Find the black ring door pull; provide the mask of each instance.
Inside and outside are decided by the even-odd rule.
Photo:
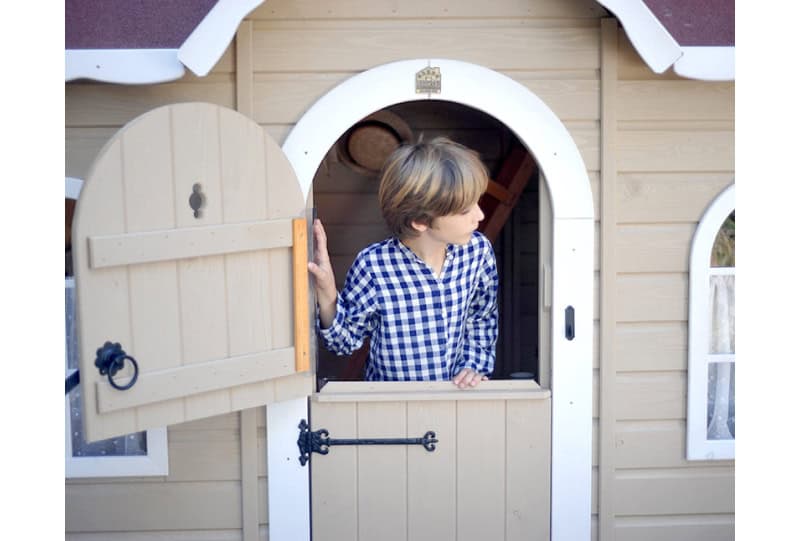
[[[572,306],[568,306],[565,311],[565,336],[567,340],[573,340],[575,336],[575,311]]]
[[[138,364],[134,358],[130,356],[124,351],[119,343],[112,343],[107,341],[102,347],[97,349],[95,364],[101,375],[107,375],[110,385],[117,390],[126,390],[131,388],[137,381],[139,372]],[[129,382],[124,385],[120,385],[115,382],[113,378],[124,366],[126,360],[130,362],[133,366],[134,373]]]
[[[373,438],[351,439],[333,439],[328,437],[329,433],[327,429],[322,429],[312,432],[307,422],[304,418],[298,426],[300,433],[297,443],[301,454],[299,458],[300,463],[303,467],[309,460],[311,452],[316,452],[324,455],[329,453],[329,446],[338,445],[421,445],[429,452],[435,451],[437,441],[435,432],[428,430],[422,438]]]

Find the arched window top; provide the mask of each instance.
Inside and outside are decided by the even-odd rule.
[[[720,227],[715,238],[711,253],[710,264],[711,267],[735,267],[735,210],[728,215],[728,216]]]
[[[735,454],[735,230],[734,185],[730,185],[712,202],[699,222],[693,241],[690,262],[687,430],[687,459],[694,460],[734,459]]]

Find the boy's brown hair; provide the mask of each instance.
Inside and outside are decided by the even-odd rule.
[[[380,207],[386,222],[392,234],[401,239],[416,236],[417,232],[412,225],[412,221],[430,226],[435,218],[462,212],[477,202],[486,189],[488,182],[488,172],[477,153],[445,137],[438,137],[430,141],[401,146],[388,158],[381,171],[379,194]]]

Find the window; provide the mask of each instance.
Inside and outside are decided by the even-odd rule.
[[[735,457],[735,229],[734,186],[731,185],[717,197],[707,210],[699,224],[693,240],[690,263],[688,377],[687,438],[687,459],[695,460],[731,459]]]
[[[65,441],[66,477],[96,477],[168,475],[167,437],[165,428],[130,434],[89,444],[84,440],[82,426],[80,384],[65,395]],[[66,334],[65,377],[78,370],[78,351],[75,312],[75,281],[72,275],[71,252],[71,229],[72,213],[82,182],[76,179],[67,178],[65,199],[66,219],[65,252],[65,320]]]

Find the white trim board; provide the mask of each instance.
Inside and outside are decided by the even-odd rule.
[[[592,335],[594,211],[589,178],[576,144],[560,120],[544,102],[522,85],[507,76],[478,65],[448,59],[415,59],[382,65],[352,77],[327,93],[306,112],[286,138],[283,149],[293,166],[304,194],[308,197],[314,176],[326,154],[342,133],[370,113],[398,103],[417,100],[438,100],[455,102],[481,110],[501,121],[514,132],[535,157],[548,184],[553,206],[553,246],[552,415],[552,451],[551,540],[556,541],[588,541],[591,537]],[[300,510],[302,516],[287,513],[270,518],[270,540],[307,539],[308,500],[300,497],[288,506]],[[424,67],[438,67],[441,71],[441,94],[419,94],[415,93],[415,74]],[[298,473],[291,460],[269,465],[268,482],[289,481],[308,485],[308,470]],[[572,341],[564,337],[564,312],[570,305],[575,309],[576,336]],[[281,437],[296,441],[297,429],[291,435],[275,433],[268,422],[268,440]],[[287,499],[283,488],[270,486],[269,491]],[[285,475],[272,468],[286,468]]]
[[[197,76],[206,76],[221,57],[233,39],[240,23],[252,11],[265,0],[219,0],[210,10],[177,51],[177,58]]]
[[[681,46],[642,0],[596,0],[602,5],[612,12],[624,28],[629,39],[645,63],[656,73],[663,73],[672,66],[675,73],[683,77],[700,80],[719,81],[735,81],[735,66],[734,57],[735,47],[720,47]]]
[[[85,78],[109,83],[128,84],[153,84],[171,81],[181,78],[186,73],[183,65],[177,58],[177,49],[65,49],[65,82]]]
[[[701,80],[716,81],[735,81],[735,47],[682,47],[682,56],[673,66],[675,73],[684,77]]]

